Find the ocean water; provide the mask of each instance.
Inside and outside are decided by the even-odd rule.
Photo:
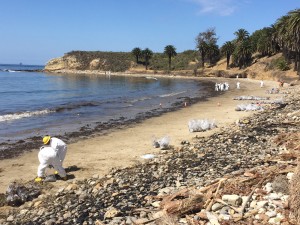
[[[175,104],[181,104],[186,97],[195,98],[207,95],[207,91],[203,85],[198,81],[185,79],[160,78],[154,79],[147,77],[136,78],[123,76],[104,76],[58,75],[41,72],[26,72],[18,70],[34,70],[43,69],[43,66],[12,65],[0,65],[0,143],[11,141],[15,141],[36,136],[42,136],[46,134],[53,135],[63,135],[67,133],[78,131],[85,125],[94,126],[100,122],[105,122],[120,118],[133,119],[139,114],[148,112],[152,110],[163,110],[174,107]]]

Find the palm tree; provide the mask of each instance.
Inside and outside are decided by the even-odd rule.
[[[274,26],[275,28],[274,38],[282,50],[283,55],[289,62],[289,54],[290,54],[288,50],[289,41],[287,29],[288,24],[289,16],[285,15],[286,16],[283,16],[277,20]]]
[[[263,56],[270,56],[273,52],[277,51],[275,49],[274,41],[273,43],[272,37],[274,32],[274,28],[272,27],[267,27],[260,30],[255,31],[250,37],[252,42],[253,47],[253,51],[258,51]]]
[[[142,52],[143,57],[144,55],[146,69],[147,71],[148,67],[150,58],[153,56],[153,52],[148,48],[144,49]]]
[[[244,29],[240,29],[234,33],[236,35],[235,44],[236,42],[235,49],[235,50],[233,54],[233,58],[234,64],[238,66],[240,69],[250,64],[252,55],[252,51],[253,47],[249,38],[249,32]]]
[[[142,54],[142,50],[139,48],[138,47],[134,48],[131,52],[136,58],[136,63],[140,62],[139,61],[139,58]]]
[[[288,25],[287,29],[289,40],[289,46],[290,50],[295,52],[295,68],[294,68],[300,76],[300,9],[296,9],[296,10],[291,11],[287,14],[289,15],[288,22],[287,26]]]
[[[205,59],[208,51],[208,47],[209,48],[207,43],[203,41],[201,43],[200,42],[198,46],[197,46],[200,53],[201,59],[201,66],[204,68]]]
[[[243,42],[245,40],[249,38],[249,32],[244,29],[240,29],[234,33],[236,35],[236,39],[237,43]]]
[[[164,55],[165,53],[168,57],[169,61],[169,71],[171,71],[171,58],[177,55],[176,48],[172,45],[167,45],[164,49]]]
[[[252,55],[252,48],[251,43],[249,39],[245,40],[240,44],[237,46],[233,54],[235,63],[239,66],[240,69],[249,65],[251,61]]]
[[[226,59],[227,65],[226,63],[227,67],[226,65],[227,70],[229,68],[230,58],[233,53],[235,48],[234,44],[230,41],[226,41],[228,42],[225,42],[221,48],[221,52],[226,55]]]

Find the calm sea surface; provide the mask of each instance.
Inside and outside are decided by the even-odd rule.
[[[0,65],[0,143],[10,140],[18,140],[44,134],[54,135],[58,135],[70,132],[78,131],[80,127],[87,125],[93,126],[97,122],[104,122],[122,117],[129,118],[134,118],[138,113],[142,113],[150,111],[154,109],[159,109],[161,104],[162,108],[172,107],[176,102],[180,102],[185,97],[193,98],[202,96],[206,93],[203,86],[198,82],[194,80],[185,80],[164,78],[152,79],[144,77],[138,78],[107,76],[56,75],[39,72],[21,72],[16,70],[30,70],[43,69],[43,66]]]

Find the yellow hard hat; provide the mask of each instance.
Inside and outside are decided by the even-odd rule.
[[[43,139],[43,143],[46,144],[48,144],[49,140],[50,142],[51,136],[45,136]]]

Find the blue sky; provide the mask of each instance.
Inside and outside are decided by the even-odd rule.
[[[1,39],[0,44],[0,63],[44,64],[52,58],[63,56],[64,53],[74,50],[103,51],[131,51],[134,47],[149,48],[155,52],[162,52],[166,45],[174,45],[178,52],[195,48],[195,37],[200,33],[211,27],[215,27],[218,38],[218,42],[220,46],[226,41],[234,39],[234,32],[241,28],[246,29],[250,34],[254,31],[273,24],[278,18],[284,15],[289,11],[300,7],[300,0],[50,0],[46,1],[36,0],[3,0],[1,4],[0,23]]]

